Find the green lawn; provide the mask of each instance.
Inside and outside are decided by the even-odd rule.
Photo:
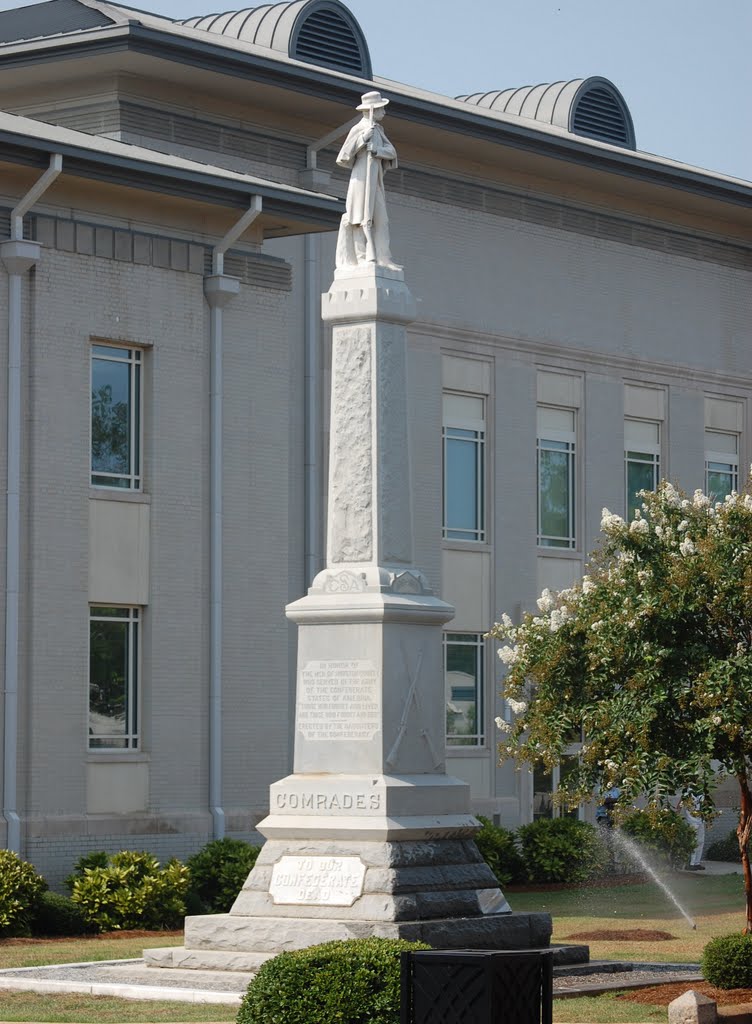
[[[674,936],[673,940],[653,942],[587,940],[593,958],[672,962],[698,962],[706,942],[714,936],[742,930],[746,918],[742,875],[706,876],[700,873],[688,874],[681,873],[667,877],[668,884],[696,923],[696,931],[692,928],[673,904],[654,883],[608,887],[582,886],[560,891],[507,893],[510,904],[515,911],[546,911],[552,914],[554,925],[553,942],[580,941],[569,938],[579,933],[607,929],[629,930],[638,928],[666,931]]]
[[[655,929],[669,932],[675,937],[667,942],[588,941],[593,958],[672,962],[698,962],[705,944],[712,936],[740,931],[744,923],[744,895],[741,875],[707,876],[700,873],[669,876],[668,882],[698,925],[693,932],[680,913],[653,883],[608,887],[575,887],[560,891],[507,893],[512,908],[517,911],[547,911],[554,918],[554,942],[566,942],[576,933],[607,929]],[[146,1022],[220,1024],[234,1020],[237,1012],[234,1006],[125,1000],[81,995],[43,995],[0,991],[0,1021],[93,1024],[142,1024]],[[0,939],[0,968],[139,957],[146,946],[182,944],[182,932],[160,935],[111,937],[29,942]],[[667,1008],[618,1000],[613,992],[599,996],[555,1000],[554,1022],[565,1024],[665,1024]]]

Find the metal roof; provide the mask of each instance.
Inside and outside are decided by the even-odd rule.
[[[4,43],[51,36],[111,25],[116,21],[102,10],[88,6],[76,0],[48,0],[45,2],[0,12],[0,43]]]
[[[264,197],[264,211],[277,213],[298,212],[329,226],[336,224],[342,212],[342,200],[332,196],[141,147],[0,111],[0,161],[44,165],[50,152],[63,154],[63,173],[158,191],[201,201],[231,206],[243,206],[252,194]]]

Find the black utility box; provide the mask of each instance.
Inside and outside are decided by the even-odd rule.
[[[553,953],[548,951],[503,951],[469,950],[448,951],[430,950],[401,953],[401,1009],[400,1024],[551,1024],[553,991]]]

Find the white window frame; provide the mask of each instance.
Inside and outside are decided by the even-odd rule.
[[[487,492],[485,475],[487,462],[486,451],[486,419],[487,401],[485,396],[471,393],[467,394],[445,390],[443,394],[445,398],[453,395],[460,398],[466,398],[482,403],[483,415],[481,419],[448,414],[444,403],[442,430],[442,536],[446,541],[463,543],[487,543],[486,518],[486,496]],[[476,505],[476,524],[471,528],[452,526],[448,521],[448,502],[449,490],[447,449],[449,441],[453,438],[474,445],[476,489],[475,499]],[[453,431],[473,432],[474,437],[458,437]]]
[[[732,491],[738,491],[739,483],[739,460],[740,434],[735,431],[721,431],[705,427],[705,493],[710,495],[709,475],[711,463],[723,466],[728,466],[728,471],[732,479]],[[709,449],[708,444],[714,434],[734,438],[736,445],[736,453],[725,452]],[[725,468],[714,472],[726,472]]]
[[[96,339],[92,341],[90,357],[90,389],[93,396],[93,377],[95,361],[111,362],[129,366],[129,389],[132,404],[129,410],[129,436],[130,470],[126,473],[114,473],[95,471],[93,465],[93,410],[90,406],[89,417],[90,440],[89,445],[89,464],[90,486],[100,489],[113,489],[119,491],[141,491],[143,482],[143,348]],[[104,355],[103,349],[129,353],[127,358]]]
[[[536,524],[537,546],[546,550],[560,551],[567,550],[575,550],[577,545],[577,528],[576,519],[577,503],[576,499],[577,485],[577,437],[578,409],[557,407],[539,403],[537,407],[538,412],[549,409],[566,413],[572,415],[574,427],[573,431],[564,431],[546,428],[537,430],[536,447]],[[569,528],[569,535],[561,536],[546,535],[542,533],[541,514],[541,488],[540,455],[544,450],[567,454],[568,486],[568,506],[567,513]]]
[[[647,465],[652,468],[653,486],[648,490],[656,490],[660,481],[661,465],[661,454],[662,424],[660,420],[646,420],[635,417],[625,417],[624,421],[625,435],[624,460],[624,499],[625,517],[628,522],[633,519],[635,509],[629,507],[630,498],[629,475],[629,465]],[[639,441],[639,448],[629,446],[627,435],[627,426],[631,423],[648,424],[656,428],[657,442]]]
[[[447,660],[450,646],[472,647],[475,652],[476,675],[474,687],[476,712],[476,733],[452,733],[446,728],[446,746],[453,752],[460,750],[479,749],[486,747],[486,730],[485,726],[486,702],[485,688],[487,648],[483,633],[451,631],[443,633],[444,670],[445,686],[445,707],[447,712],[451,711],[452,694],[449,684]],[[471,637],[474,639],[456,639]]]
[[[140,746],[141,686],[141,655],[142,647],[141,636],[142,608],[133,606],[105,605],[92,605],[89,609],[89,651],[88,668],[89,688],[91,684],[91,627],[94,622],[117,622],[126,624],[127,638],[127,663],[128,671],[125,683],[127,718],[124,729],[121,733],[109,735],[105,734],[92,735],[88,724],[91,711],[91,695],[87,689],[87,727],[89,751],[98,753],[109,752],[138,751]],[[103,609],[116,614],[103,614]]]

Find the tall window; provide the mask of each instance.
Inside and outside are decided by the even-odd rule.
[[[575,534],[575,469],[576,415],[575,410],[540,406],[537,411],[538,423],[537,458],[537,522],[538,546],[573,549],[576,545]]]
[[[95,344],[92,349],[91,378],[91,483],[95,486],[136,490],[141,488],[141,366],[142,352],[138,349]]]
[[[705,429],[705,492],[720,501],[733,491],[738,490],[739,434]]]
[[[444,420],[443,433],[443,534],[446,539],[482,542],[486,540],[485,525],[485,485],[484,481],[485,443],[485,401],[483,397],[445,392],[443,399]]]
[[[445,633],[444,638],[446,706],[446,722],[447,744],[451,746],[483,746],[485,741],[484,733],[483,664],[485,646],[482,633]]]
[[[89,749],[137,749],[139,745],[138,725],[139,713],[139,608],[91,607],[90,612],[89,688]]]
[[[636,509],[642,506],[642,500],[638,495],[641,490],[653,491],[657,488],[660,477],[660,423],[656,421],[625,419],[624,428],[625,436],[625,507],[627,520],[632,520]]]
[[[565,817],[579,818],[580,814],[579,807],[572,808],[554,803],[554,796],[558,790],[560,784],[577,765],[578,759],[577,753],[572,753],[564,756],[560,764],[549,770],[540,762],[533,767],[533,821],[542,818]]]

